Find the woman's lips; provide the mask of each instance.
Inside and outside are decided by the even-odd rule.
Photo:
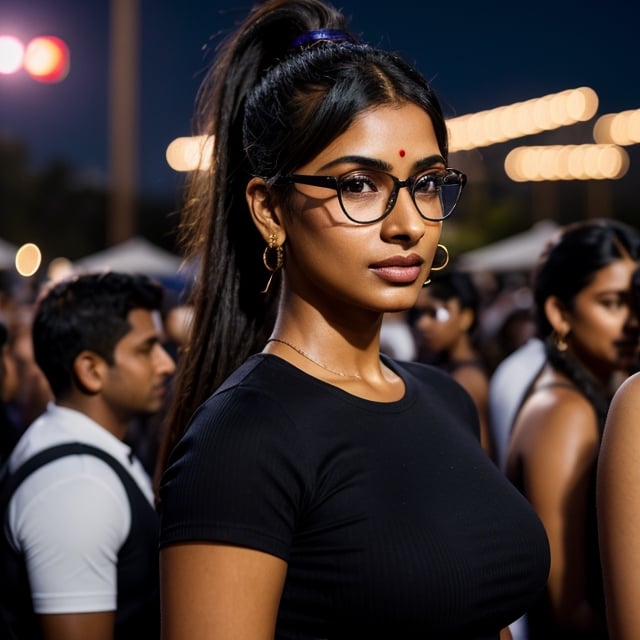
[[[414,282],[420,275],[424,261],[419,256],[413,255],[411,256],[396,256],[370,265],[370,269],[385,281],[397,284],[409,284]]]

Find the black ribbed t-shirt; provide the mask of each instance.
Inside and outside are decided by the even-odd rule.
[[[452,638],[474,640],[498,638],[498,630],[522,615],[542,591],[548,574],[549,550],[543,527],[531,507],[480,448],[477,412],[468,394],[445,373],[427,365],[386,361],[405,381],[406,393],[400,401],[387,403],[366,401],[307,375],[276,356],[259,354],[249,359],[199,410],[173,454],[161,485],[161,546],[192,541],[215,541],[254,548],[282,558],[289,564],[277,622],[277,639]]]

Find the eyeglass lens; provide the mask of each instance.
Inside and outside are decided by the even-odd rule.
[[[400,186],[395,178],[387,173],[370,170],[368,171],[356,171],[339,178],[338,191],[342,206],[349,217],[360,222],[374,221],[388,213],[395,203]],[[422,216],[431,220],[439,220],[448,216],[457,204],[462,187],[462,180],[458,174],[451,171],[444,173],[429,173],[411,179],[405,186],[410,189],[415,205]]]

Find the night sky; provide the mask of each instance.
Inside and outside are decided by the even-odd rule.
[[[351,18],[351,28],[365,40],[400,52],[430,79],[450,117],[582,86],[592,87],[600,97],[599,115],[640,107],[639,54],[637,47],[637,21],[630,0],[612,4],[573,0],[569,2],[501,3],[462,1],[436,4],[419,0],[396,0],[377,9],[369,0],[349,0],[339,4]],[[59,158],[74,166],[80,179],[107,185],[107,100],[109,1],[103,0],[0,0],[0,33],[11,33],[25,39],[48,33],[66,39],[71,49],[71,72],[66,80],[58,84],[40,84],[23,73],[0,77],[0,138],[18,138],[26,142],[34,168]],[[139,127],[139,181],[141,194],[156,196],[174,195],[180,178],[165,164],[165,149],[173,138],[189,134],[195,94],[218,37],[232,26],[249,5],[229,0],[141,0]]]

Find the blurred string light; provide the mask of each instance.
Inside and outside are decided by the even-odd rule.
[[[214,136],[201,135],[190,137],[179,137],[172,141],[167,148],[166,153],[166,158],[170,167],[176,171],[185,172],[198,170],[203,171],[210,169],[213,152]]]
[[[625,175],[629,167],[629,157],[625,150],[614,144],[583,144],[581,145],[531,146],[514,148],[506,157],[504,167],[508,177],[517,182],[534,181],[584,180],[619,179]]]
[[[599,100],[594,90],[588,87],[582,87],[448,120],[451,152],[477,148],[589,120],[596,114]],[[519,147],[508,154],[504,164],[507,175],[515,181],[619,179],[627,173],[629,166],[629,155],[617,144],[607,144]],[[213,155],[213,136],[180,137],[172,141],[166,151],[167,162],[176,172],[203,171],[210,169]],[[624,113],[630,124],[626,125],[624,140],[640,141],[640,111]],[[611,128],[616,131],[622,127],[619,113]]]
[[[598,118],[594,126],[593,134],[594,140],[598,143],[611,143],[624,146],[640,143],[640,109],[624,111],[616,114],[607,114]]]
[[[4,33],[0,38],[0,74],[8,75],[16,73],[22,69],[35,80],[45,83],[59,83],[67,77],[70,67],[70,55],[68,46],[62,39],[55,36],[41,36],[33,38],[25,46],[17,37]]]
[[[447,121],[450,137],[449,150],[453,152],[483,147],[524,136],[531,135],[588,120],[594,116],[597,110],[599,101],[596,92],[588,87],[581,87],[488,110],[453,118]]]
[[[37,245],[33,243],[25,243],[17,250],[15,258],[15,264],[17,272],[22,276],[27,277],[34,275],[40,267],[42,259],[41,251]]]
[[[51,261],[47,270],[47,275],[50,281],[55,282],[62,280],[72,275],[74,271],[72,262],[68,259],[64,257],[58,257]]]
[[[581,87],[489,110],[461,116],[447,120],[449,132],[449,151],[453,152],[473,149],[550,130],[588,120],[594,116],[597,110],[599,101],[596,92],[588,87]],[[167,162],[175,171],[185,171],[208,170],[211,165],[213,142],[213,136],[180,137],[171,142],[166,151]]]

